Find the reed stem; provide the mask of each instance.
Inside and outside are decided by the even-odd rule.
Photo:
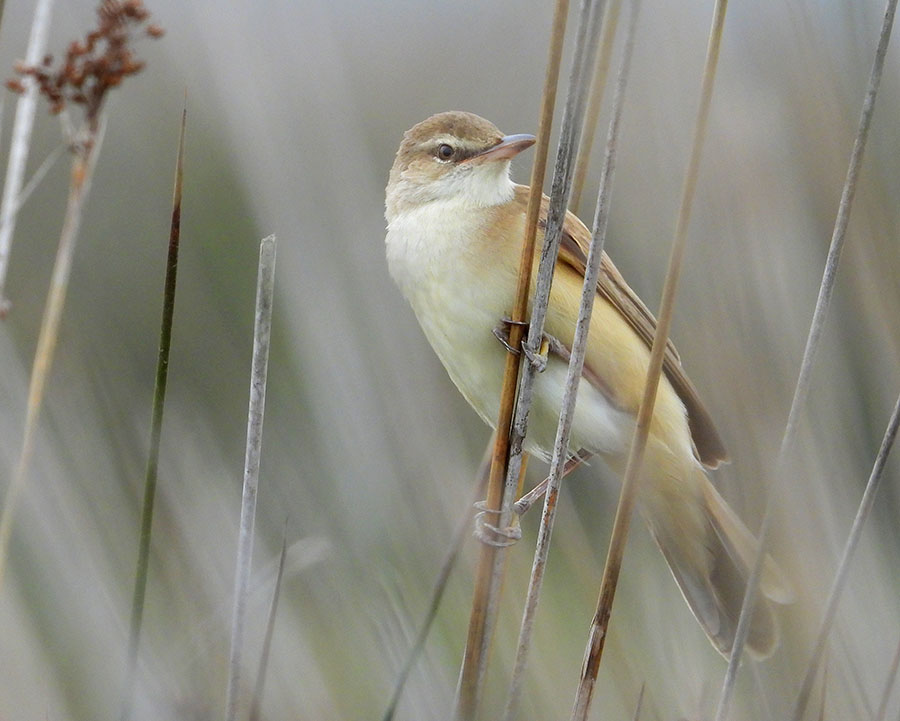
[[[505,721],[512,721],[517,713],[526,664],[549,551],[559,492],[569,457],[569,437],[573,420],[578,388],[581,379],[593,306],[597,293],[597,284],[608,222],[610,199],[618,146],[618,138],[626,85],[634,43],[635,32],[640,0],[632,0],[626,40],[616,85],[590,246],[588,254],[581,301],[568,368],[543,511],[519,636],[517,652],[504,715]]]
[[[759,547],[752,571],[748,579],[734,641],[715,717],[716,721],[726,721],[735,686],[738,667],[749,630],[750,621],[767,549],[775,498],[783,478],[788,454],[793,445],[799,423],[800,410],[805,406],[809,392],[811,371],[830,304],[851,209],[879,86],[897,4],[897,0],[888,0],[851,155],[825,266],[788,417],[774,469],[773,480],[759,532]]]
[[[675,296],[685,249],[692,205],[701,159],[728,0],[717,0],[714,10],[701,86],[700,99],[695,126],[691,152],[682,188],[682,196],[669,263],[664,285],[658,323],[651,350],[646,382],[625,471],[599,594],[597,609],[590,628],[583,666],[571,717],[573,721],[586,721],[598,673],[629,528],[638,491],[641,466],[646,445],[673,313]]]
[[[2,589],[7,564],[13,521],[19,498],[24,488],[34,448],[40,414],[58,337],[84,204],[89,191],[105,128],[105,122],[94,119],[85,130],[84,136],[73,143],[73,156],[67,205],[36,349],[29,386],[22,443],[18,461],[6,490],[0,522],[0,589]]]
[[[250,574],[255,531],[255,517],[259,475],[273,304],[274,298],[274,278],[276,254],[276,237],[272,235],[263,239],[260,244],[253,350],[250,383],[250,392],[240,525],[237,553],[228,682],[226,700],[226,721],[236,721],[240,691],[245,618],[249,593]]]
[[[132,713],[138,654],[149,570],[149,562],[163,416],[166,393],[175,299],[180,235],[186,119],[186,105],[182,114],[174,182],[173,201],[164,285],[163,306],[150,428],[150,439],[144,483],[138,555],[135,574],[129,630],[129,636],[122,706],[120,714],[121,721],[128,721]]]
[[[871,513],[887,459],[895,440],[900,422],[900,396],[898,398],[884,435],[849,534],[827,600],[805,676],[796,700],[793,717],[794,721],[802,721],[815,678],[825,650],[829,632],[833,623],[841,595],[845,586],[851,561],[859,541],[864,524]]]
[[[557,0],[554,11],[548,60],[542,97],[534,162],[531,175],[531,187],[536,189],[529,201],[526,213],[526,227],[520,261],[515,302],[511,317],[513,321],[523,321],[526,315],[541,198],[540,190],[544,179],[568,10],[568,0]],[[490,598],[499,596],[502,570],[503,549],[485,544],[482,548],[476,573],[472,608],[454,715],[461,721],[474,719],[480,699],[486,667],[487,648],[490,642],[492,622],[487,617],[496,605]],[[519,371],[519,357],[512,352],[506,357],[498,420],[492,456],[485,508],[501,511],[505,487],[504,480],[507,474],[511,423],[516,402]],[[510,347],[518,348],[523,340],[523,327],[517,322],[510,325]],[[500,513],[498,527],[503,525],[503,516],[508,514]]]
[[[5,284],[12,241],[18,210],[21,206],[21,195],[38,97],[38,85],[34,78],[27,77],[21,80],[26,89],[17,102],[6,175],[0,207],[0,319],[6,316],[11,303],[5,296]],[[24,63],[29,66],[38,66],[45,52],[54,0],[39,0],[36,4]],[[0,18],[3,9],[0,3]]]

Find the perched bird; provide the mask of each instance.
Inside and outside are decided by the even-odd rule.
[[[506,350],[494,335],[499,322],[512,312],[530,188],[515,184],[509,179],[510,159],[534,143],[533,135],[503,135],[494,124],[469,112],[445,112],[428,118],[405,133],[392,167],[386,191],[386,252],[390,273],[413,309],[426,336],[457,388],[486,423],[496,426]],[[671,343],[667,349],[642,470],[639,507],[690,608],[715,647],[726,657],[731,651],[746,580],[755,557],[757,541],[708,480],[705,471],[728,459],[723,443]],[[571,454],[598,454],[620,476],[624,470],[645,380],[656,321],[604,253],[570,441]],[[572,345],[591,232],[570,212],[565,219],[544,331],[555,340],[545,370],[537,375],[525,446],[528,452],[548,460],[552,451],[567,369],[565,357]],[[768,557],[746,646],[758,658],[770,656],[778,642],[778,627],[770,602],[790,603],[792,592],[775,563]],[[546,222],[547,198],[543,198],[540,232]]]

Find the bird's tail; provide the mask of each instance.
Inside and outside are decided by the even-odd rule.
[[[754,563],[758,547],[758,541],[714,488],[699,465],[691,461],[688,467],[662,444],[651,440],[644,468],[648,475],[644,480],[641,495],[642,513],[689,606],[717,650],[726,657],[730,656],[747,580]],[[779,642],[779,628],[771,603],[785,604],[793,601],[793,593],[789,583],[772,558],[767,555],[761,576],[760,589],[746,643],[747,650],[756,658],[765,658],[773,653]]]

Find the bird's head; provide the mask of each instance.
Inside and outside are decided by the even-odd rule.
[[[455,201],[477,207],[494,205],[508,201],[514,192],[508,175],[511,158],[535,143],[534,136],[526,134],[506,136],[490,121],[468,112],[452,111],[431,116],[406,132],[392,167],[386,193],[387,220],[398,213],[439,200]]]

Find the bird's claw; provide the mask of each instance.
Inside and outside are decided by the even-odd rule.
[[[493,328],[492,333],[508,352],[518,356],[523,354],[528,361],[537,372],[543,372],[546,368],[548,360],[548,352],[553,350],[560,343],[554,338],[546,334],[542,338],[540,350],[536,351],[529,347],[525,339],[521,344],[521,348],[514,347],[510,342],[510,326],[516,325],[528,329],[529,323],[525,321],[516,321],[504,316],[495,328]]]
[[[521,354],[520,350],[512,346],[509,342],[509,328],[501,322],[492,331],[493,334],[509,353],[517,356]]]
[[[495,328],[492,330],[493,334],[506,350],[512,354],[517,356],[521,354],[520,349],[513,346],[510,342],[510,326],[519,326],[525,328],[527,333],[528,321],[517,321],[507,317],[503,317]]]
[[[489,514],[499,514],[497,510],[488,508],[486,501],[480,501],[474,504],[478,512],[475,517],[475,525],[474,536],[482,543],[499,548],[505,548],[513,545],[521,539],[522,535],[521,528],[517,525],[501,528],[487,522],[484,518]]]

